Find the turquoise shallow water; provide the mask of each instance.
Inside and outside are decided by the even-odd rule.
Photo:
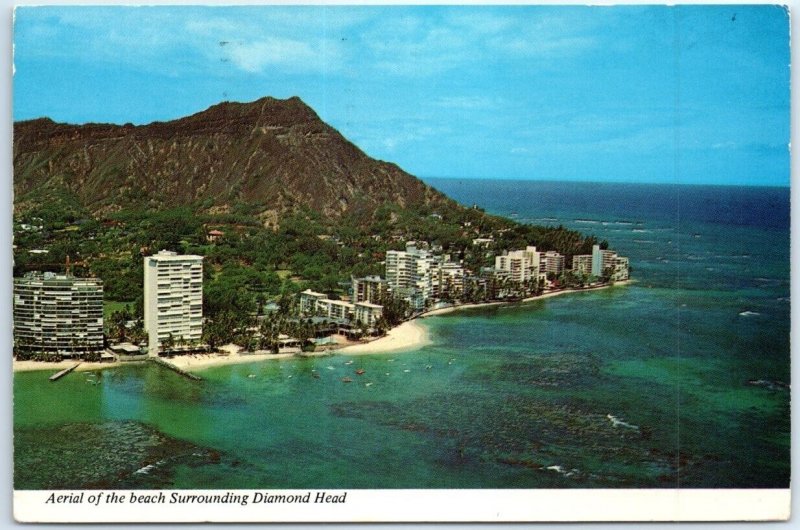
[[[672,187],[582,187],[530,182],[526,190],[540,199],[509,203],[501,182],[492,193],[472,182],[435,182],[438,187],[466,203],[478,196],[486,208],[524,221],[562,223],[609,239],[620,253],[631,257],[637,283],[599,291],[563,296],[527,304],[466,311],[424,319],[434,343],[419,350],[385,355],[284,360],[209,369],[199,384],[153,365],[127,366],[90,375],[72,374],[52,385],[44,372],[15,375],[15,487],[338,488],[735,487],[788,487],[789,478],[789,325],[788,190],[784,190],[787,214],[781,218],[782,190],[741,189],[738,195],[709,188],[686,199]],[[733,215],[738,211],[770,210],[772,216]],[[695,214],[674,215],[675,201]],[[611,197],[628,207],[609,212]],[[652,200],[664,204],[656,211],[646,203]],[[692,200],[706,206],[692,209]]]

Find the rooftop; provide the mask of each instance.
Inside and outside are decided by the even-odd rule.
[[[153,259],[159,261],[181,261],[188,260],[193,261],[202,260],[204,256],[194,255],[180,255],[172,251],[162,250],[155,254],[147,257],[150,259]]]
[[[31,271],[33,272],[28,272],[22,277],[15,278],[15,281],[20,281],[25,280],[29,281],[62,282],[86,282],[102,284],[102,282],[99,278],[89,277],[77,277],[70,274],[60,274],[51,272],[47,272]]]
[[[366,301],[362,301],[364,302],[359,302],[355,303],[355,306],[359,306],[371,308],[383,308],[383,306],[378,304],[371,303]]]

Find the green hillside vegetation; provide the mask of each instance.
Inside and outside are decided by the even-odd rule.
[[[463,259],[467,267],[477,271],[482,266],[492,266],[494,253],[534,244],[542,250],[553,249],[567,255],[590,252],[595,239],[564,228],[523,225],[473,209],[447,204],[434,209],[426,206],[402,208],[394,204],[384,204],[372,213],[355,211],[336,221],[327,220],[312,210],[303,210],[285,217],[278,227],[265,228],[244,206],[238,212],[223,214],[202,213],[201,207],[182,207],[159,211],[125,210],[96,219],[65,196],[59,201],[48,196],[46,202],[37,202],[38,197],[21,197],[31,208],[15,219],[15,277],[31,270],[62,272],[68,255],[76,276],[92,275],[103,279],[106,299],[131,304],[135,315],[142,315],[143,257],[163,249],[204,256],[204,313],[211,318],[224,312],[255,313],[266,302],[309,288],[337,297],[346,294],[346,283],[352,275],[383,274],[383,260],[387,249],[403,249],[407,240],[423,240],[440,245],[454,259]],[[488,257],[486,249],[474,250],[472,239],[489,235],[496,239]],[[206,235],[213,228],[225,233],[219,240],[210,244]],[[42,226],[41,230],[22,230],[22,223]],[[47,254],[31,254],[32,249],[48,250]]]

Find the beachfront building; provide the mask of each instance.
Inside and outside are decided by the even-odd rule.
[[[299,307],[301,314],[309,315],[313,315],[317,313],[317,303],[319,300],[328,299],[325,294],[316,292],[309,289],[307,289],[299,294]]]
[[[363,302],[370,302],[374,304],[379,302],[388,291],[388,281],[383,279],[380,276],[374,275],[361,278],[351,277],[352,285],[352,299],[354,303]]]
[[[601,249],[599,245],[594,245],[592,252],[592,275],[599,277],[602,276],[603,272],[613,266],[614,257],[616,256],[616,253],[610,250],[605,249]]]
[[[459,299],[464,293],[466,273],[462,265],[449,261],[445,261],[436,265],[433,270],[432,294],[434,298],[443,299]]]
[[[615,251],[604,249],[600,249],[600,245],[594,245],[592,256],[592,275],[600,277],[606,273],[613,281],[622,281],[629,279],[629,262],[628,258],[619,256]]]
[[[149,354],[156,357],[161,346],[170,336],[174,341],[191,342],[200,342],[202,338],[202,286],[203,280],[202,257],[195,255],[179,255],[174,252],[162,251],[144,258],[144,327],[149,336]]]
[[[540,266],[542,253],[538,252],[535,246],[528,246],[523,250],[516,250],[507,252],[502,255],[495,257],[495,265],[494,269],[497,276],[506,278],[512,282],[520,284],[533,280],[539,280],[541,270]]]
[[[367,326],[373,326],[378,319],[380,319],[383,313],[383,307],[384,306],[364,301],[354,303],[354,312],[353,321],[358,323],[359,322]]]
[[[504,255],[496,256],[495,261],[495,270],[501,275],[516,283],[521,283],[530,279],[530,265],[529,261],[524,255],[523,251],[511,251]]]
[[[495,270],[499,272],[511,281],[517,283],[521,283],[530,279],[530,260],[525,256],[523,251],[511,251],[504,255],[495,257]]]
[[[32,272],[14,280],[13,315],[15,350],[22,352],[37,352],[57,354],[65,356],[79,356],[85,353],[102,351],[103,347],[103,282],[95,278],[77,278],[71,275],[60,275],[48,272]]]
[[[419,247],[428,246],[411,241],[407,243],[405,252],[392,250],[386,252],[386,279],[389,287],[395,296],[408,300],[413,309],[420,310],[424,308],[427,300],[431,298],[433,291],[433,283],[432,270],[436,261],[430,252]]]
[[[355,309],[354,304],[340,300],[332,300],[325,298],[317,300],[316,305],[316,314],[327,318],[341,320],[351,320]]]
[[[389,250],[386,254],[385,266],[387,282],[394,293],[398,293],[398,291],[410,288],[412,284],[413,272],[415,263],[413,257],[407,252],[401,251]]]
[[[558,277],[564,272],[565,257],[561,254],[555,251],[548,251],[540,254],[540,270],[547,275],[552,274]]]
[[[572,272],[583,274],[588,276],[592,274],[592,261],[593,257],[590,253],[586,255],[574,255],[572,259]]]
[[[613,273],[611,279],[615,281],[623,281],[629,279],[629,258],[626,257],[616,256],[614,260]]]

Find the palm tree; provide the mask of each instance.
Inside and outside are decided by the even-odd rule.
[[[174,349],[175,345],[175,340],[173,337],[172,333],[169,333],[167,337],[161,344],[162,352],[169,353]]]
[[[260,327],[259,332],[260,338],[259,345],[260,349],[269,350],[276,354],[278,345],[277,341],[278,335],[278,322],[270,318],[265,318]]]

